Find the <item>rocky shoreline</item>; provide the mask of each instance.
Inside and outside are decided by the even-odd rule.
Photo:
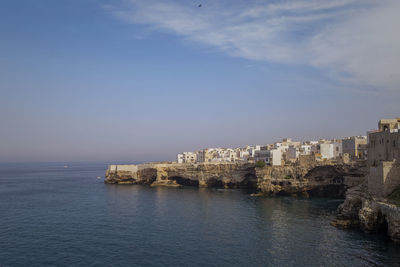
[[[166,163],[146,163],[148,164],[130,165],[110,165],[106,173],[106,178],[105,183],[112,184],[141,184],[155,186],[187,186],[206,187],[237,188],[250,187],[256,184],[257,180],[255,172],[255,165],[247,163],[245,164],[226,163],[214,164],[188,164]]]
[[[166,163],[149,163],[137,165],[110,165],[106,173],[106,178],[105,183],[112,184],[141,184],[155,186],[168,186],[172,187],[187,186],[227,188],[243,188],[248,189],[258,195],[296,195],[311,196],[344,197],[347,188],[360,184],[364,181],[365,170],[363,166],[355,167],[351,165],[325,164],[301,166],[300,165],[256,167],[256,165],[251,163],[208,163],[188,164]]]
[[[367,184],[363,183],[358,186],[351,188],[347,191],[344,203],[339,206],[338,211],[337,218],[331,222],[332,225],[337,227],[346,229],[353,228],[358,228],[366,232],[377,232],[387,236],[392,240],[396,242],[400,242],[400,207],[391,203],[386,199],[379,199],[375,198],[370,194],[368,193]]]
[[[106,173],[105,184],[137,184],[153,186],[179,187],[188,186],[215,188],[242,188],[247,190],[255,196],[282,195],[292,195],[308,197],[313,196],[339,198],[345,198],[344,203],[339,206],[336,219],[330,223],[334,226],[345,229],[352,228],[359,228],[367,232],[379,232],[389,236],[393,241],[400,242],[400,207],[389,203],[383,199],[376,199],[369,194],[366,181],[367,167],[362,163],[348,165],[342,164],[323,164],[302,166],[298,165],[286,166],[272,166],[258,167],[251,163],[200,163],[196,164],[158,163],[148,163],[136,165],[110,165]]]
[[[344,198],[346,190],[351,187],[362,183],[364,179],[365,169],[362,165],[355,169],[352,165],[331,164],[330,165],[294,166],[271,167],[257,168],[256,172],[258,179],[257,187],[262,194],[273,195],[290,195],[313,196],[340,198]]]

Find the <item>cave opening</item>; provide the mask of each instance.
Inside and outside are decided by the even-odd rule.
[[[380,212],[379,211],[378,217],[377,232],[381,234],[387,235],[388,231],[388,223],[385,216]]]
[[[211,188],[224,188],[224,184],[222,180],[220,180],[217,178],[210,178],[207,182],[207,186]]]
[[[322,186],[318,186],[312,189],[307,191],[308,192],[310,196],[322,197],[339,198],[345,198],[346,188],[347,187],[342,184],[327,184],[329,185]]]
[[[178,176],[175,176],[170,178],[170,180],[176,181],[176,183],[183,186],[187,186],[198,187],[199,185],[199,181],[197,180],[193,180],[186,178]]]
[[[239,184],[239,187],[246,191],[248,193],[252,193],[256,192],[258,187],[257,184],[257,178],[254,174],[250,173],[245,175],[245,179]]]

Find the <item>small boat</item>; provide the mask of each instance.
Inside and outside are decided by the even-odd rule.
[[[69,168],[69,166],[68,165],[64,165],[64,168]]]
[[[101,179],[101,177],[99,176],[97,176],[97,179]]]

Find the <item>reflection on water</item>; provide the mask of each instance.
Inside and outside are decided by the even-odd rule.
[[[289,266],[306,265],[323,266],[348,265],[355,266],[396,265],[400,264],[400,247],[379,236],[366,234],[356,231],[341,231],[329,225],[339,201],[324,199],[307,199],[286,197],[264,198],[251,197],[240,190],[226,190],[195,188],[171,188],[122,185],[106,185],[96,177],[104,174],[106,164],[68,164],[69,168],[63,168],[65,163],[57,164],[0,165],[0,262],[4,265],[114,265],[214,265],[284,265]]]

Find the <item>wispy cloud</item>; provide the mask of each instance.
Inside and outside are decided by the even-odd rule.
[[[157,30],[166,31],[179,35],[190,40],[215,47],[230,55],[248,59],[290,64],[302,64],[326,69],[341,79],[354,84],[371,86],[389,90],[397,90],[400,85],[400,36],[397,29],[400,24],[400,1],[394,0],[323,0],[289,1],[238,0],[232,1],[203,1],[203,5],[200,9],[194,1],[138,0],[126,0],[117,4],[104,7],[120,18],[132,23],[150,25]]]

